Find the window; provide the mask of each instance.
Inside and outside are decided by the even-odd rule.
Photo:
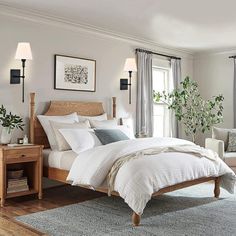
[[[164,137],[169,136],[170,132],[169,123],[169,112],[168,108],[166,104],[162,102],[158,102],[153,104],[153,118],[154,122],[153,127],[153,136],[156,137]],[[156,91],[161,92],[166,91],[166,92],[170,91],[170,69],[166,68],[157,67],[153,67],[153,90]]]

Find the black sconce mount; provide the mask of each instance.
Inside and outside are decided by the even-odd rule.
[[[120,79],[120,90],[128,90],[129,88],[129,104],[131,104],[131,85],[132,71],[129,71],[129,81],[128,83],[128,79],[123,79],[125,78]]]
[[[22,80],[22,101],[24,104],[24,87],[25,71],[25,65],[26,59],[21,59],[22,63],[22,76],[21,74],[21,70],[19,69],[11,69],[10,72],[10,84],[20,84],[21,82],[21,78]]]

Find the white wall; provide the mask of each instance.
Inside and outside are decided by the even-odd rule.
[[[119,91],[119,82],[120,78],[129,76],[122,71],[126,57],[134,57],[134,49],[141,46],[142,47],[169,53],[183,57],[182,64],[183,76],[188,75],[193,76],[193,62],[189,55],[158,47],[153,48],[149,45],[141,45],[136,42],[130,42],[123,40],[114,39],[97,34],[74,30],[64,27],[59,27],[48,24],[39,23],[32,21],[6,16],[0,14],[0,104],[4,104],[12,111],[26,118],[28,117],[29,107],[29,93],[33,91],[36,92],[37,113],[41,113],[45,108],[45,103],[51,100],[78,100],[103,101],[108,112],[111,112],[111,97],[116,95],[117,101],[118,117],[132,116],[135,117],[135,104],[136,82],[135,78],[133,79],[132,90],[132,105],[128,105],[128,91]],[[96,59],[97,65],[97,79],[96,92],[87,92],[61,91],[53,89],[54,73],[54,54],[68,55],[86,58]],[[9,85],[9,79],[10,69],[21,68],[21,62],[14,59],[17,43],[21,41],[27,41],[31,43],[33,57],[33,61],[26,61],[26,97],[24,105],[21,101],[21,85]],[[16,136],[22,135],[18,133]]]
[[[224,94],[223,95],[225,99],[223,104],[224,108],[224,113],[223,111],[224,118],[224,122],[216,126],[230,128],[234,127],[233,126],[233,67],[233,60],[228,57],[233,54],[234,56],[235,52],[225,52],[220,53],[213,53],[198,55],[195,56],[194,61],[194,78],[198,83],[201,93],[205,99],[209,99],[213,96],[220,94]],[[212,132],[209,132],[204,135],[200,135],[197,139],[198,143],[204,144],[205,137],[210,137]]]

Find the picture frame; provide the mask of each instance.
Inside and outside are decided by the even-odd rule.
[[[55,54],[54,57],[54,89],[59,90],[81,91],[86,92],[96,92],[96,60],[77,57],[63,55]]]

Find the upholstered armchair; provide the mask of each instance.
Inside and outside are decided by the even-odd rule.
[[[218,153],[219,157],[223,159],[227,165],[233,169],[236,174],[236,152],[228,151],[229,137],[229,132],[231,131],[236,132],[236,129],[226,129],[213,127],[212,132],[212,138],[207,138],[205,141],[205,147],[214,151]]]

